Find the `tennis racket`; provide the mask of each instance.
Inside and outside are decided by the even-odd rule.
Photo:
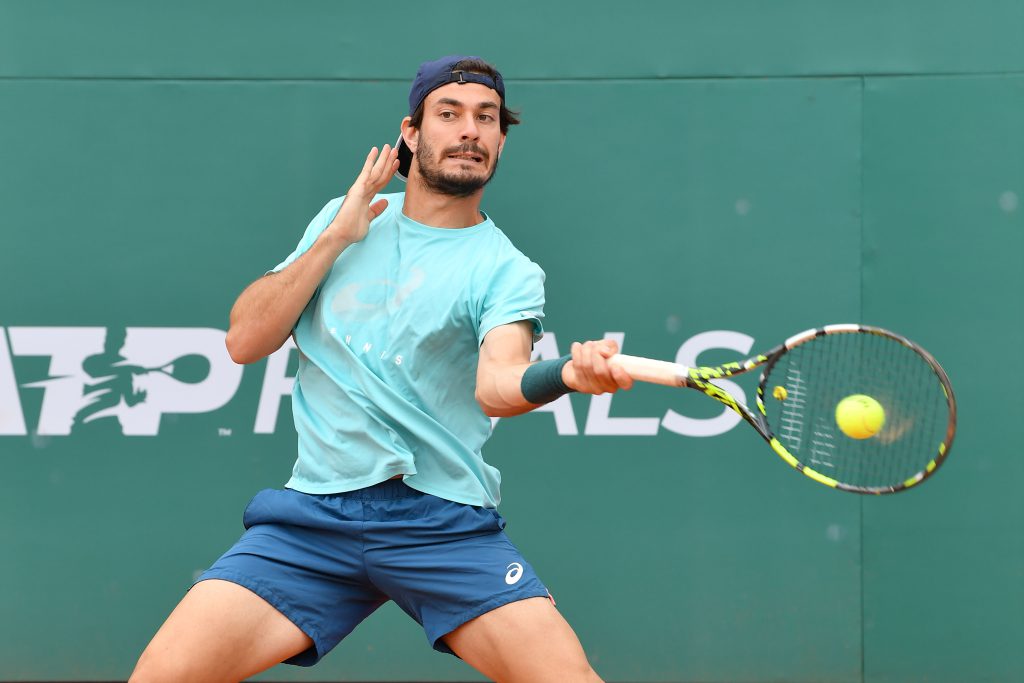
[[[908,339],[885,329],[844,323],[803,331],[768,351],[745,360],[712,367],[687,367],[679,364],[620,354],[608,359],[639,381],[696,389],[728,406],[750,424],[788,464],[817,482],[840,490],[865,494],[895,493],[908,489],[932,475],[948,457],[956,428],[956,402],[947,374],[929,353]],[[762,368],[756,395],[756,410],[751,410],[713,382]],[[867,415],[877,419],[870,426],[851,429],[848,412],[837,414],[838,405],[848,398],[862,400],[866,396],[874,402]]]

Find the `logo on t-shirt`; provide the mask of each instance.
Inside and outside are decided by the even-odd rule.
[[[331,311],[341,319],[350,322],[365,322],[386,314],[391,310],[400,307],[407,298],[425,282],[425,274],[421,268],[411,267],[409,273],[409,277],[404,284],[385,279],[351,283],[340,288],[331,300]]]

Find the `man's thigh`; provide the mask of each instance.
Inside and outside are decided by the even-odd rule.
[[[307,666],[314,664],[388,598],[366,580],[360,539],[351,533],[360,523],[349,518],[361,510],[359,503],[332,497],[315,497],[291,491],[264,490],[252,499],[244,516],[246,531],[199,579],[165,623],[140,661],[139,672],[171,671],[194,665],[198,678],[184,675],[161,680],[237,680],[282,661]]]
[[[531,598],[508,604],[486,613],[464,624],[444,637],[445,643],[461,658],[485,675],[500,683],[528,682],[533,683],[593,683],[601,680],[590,666],[577,636],[548,598]]]
[[[287,618],[259,596],[243,587],[227,581],[212,579],[197,583],[185,596],[159,630],[144,652],[130,681],[141,683],[172,681],[208,682],[223,681],[239,681],[312,647],[312,640]]]

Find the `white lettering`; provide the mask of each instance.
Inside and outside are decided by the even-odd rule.
[[[296,348],[293,340],[289,336],[283,346],[268,357],[255,420],[254,433],[261,434],[271,434],[275,432],[280,407],[283,396],[291,396],[294,385],[294,376],[287,376],[287,369],[292,349]]]
[[[157,435],[163,414],[213,412],[235,398],[244,370],[230,360],[223,345],[224,331],[208,328],[0,327],[0,435],[23,436],[33,431],[42,436],[77,434],[78,427],[100,418],[117,419],[125,435]],[[692,418],[669,408],[662,417],[612,417],[613,393],[589,397],[583,433],[589,436],[621,435],[654,436],[663,428],[683,436],[708,437],[728,432],[742,419],[728,408],[710,418]],[[290,339],[267,359],[253,427],[254,434],[275,433],[284,399],[292,393],[296,377],[287,374],[295,343]],[[675,361],[692,367],[699,365],[698,357],[712,349],[724,349],[748,355],[755,339],[736,331],[716,330],[699,333],[679,346]],[[48,378],[22,386],[43,389],[38,426],[28,429],[13,360],[19,356],[49,356]],[[552,414],[557,435],[574,437],[580,433],[571,398],[566,395],[532,412]],[[556,334],[550,332],[534,347],[531,360],[553,360],[561,356]],[[719,380],[714,382],[745,404],[745,391],[733,381]],[[379,358],[403,366],[404,357],[381,349]],[[625,332],[607,332],[604,337],[624,346]],[[371,352],[375,344],[368,342],[358,347],[365,353]],[[344,342],[351,346],[353,336],[347,335]]]
[[[754,341],[752,337],[738,332],[725,330],[714,330],[698,334],[686,341],[679,349],[676,355],[675,362],[691,367],[699,366],[698,356],[705,351],[712,349],[728,349],[745,355],[749,353]],[[669,409],[662,420],[662,424],[666,429],[685,436],[706,437],[714,436],[727,432],[743,419],[730,408],[723,406],[723,412],[714,418],[700,419],[683,416]],[[742,388],[734,382],[726,380],[715,380],[714,383],[733,396],[737,401],[746,404],[746,397]]]
[[[149,395],[145,401],[121,411],[120,418],[125,435],[157,435],[162,414],[186,414],[211,412],[225,406],[234,396],[242,379],[243,367],[234,363],[228,354],[224,343],[225,331],[213,328],[128,328],[122,352],[127,360],[145,369],[135,384]]]
[[[614,394],[591,395],[584,431],[584,435],[637,435],[652,436],[658,434],[659,417],[641,417],[637,418],[609,417],[611,405]],[[609,332],[604,335],[604,339],[614,340],[622,351],[624,343],[624,332]]]
[[[27,385],[45,388],[37,433],[41,435],[69,435],[74,424],[84,424],[103,417],[116,416],[125,435],[157,435],[162,414],[210,412],[224,406],[234,395],[242,378],[242,368],[231,361],[224,346],[224,331],[210,328],[58,328],[10,328],[11,348],[15,355],[50,356],[49,379]]]
[[[28,384],[24,386],[44,389],[38,426],[36,432],[41,435],[70,435],[75,415],[91,402],[84,396],[85,382],[104,379],[89,377],[82,368],[83,363],[88,357],[103,353],[107,330],[102,327],[13,327],[9,329],[11,351],[16,356],[50,356],[48,379]]]
[[[0,435],[26,435],[27,431],[12,362],[9,351],[5,329],[0,326]]]

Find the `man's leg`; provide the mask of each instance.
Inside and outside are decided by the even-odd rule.
[[[464,624],[444,637],[445,643],[461,658],[486,676],[500,683],[592,683],[601,681],[589,664],[577,636],[548,598],[531,598],[510,603],[484,614]]]
[[[143,653],[130,680],[134,683],[159,683],[170,682],[209,683],[228,681],[235,683],[308,649],[313,641],[286,617],[261,598],[244,587],[227,581],[212,579],[196,584],[172,612]]]

